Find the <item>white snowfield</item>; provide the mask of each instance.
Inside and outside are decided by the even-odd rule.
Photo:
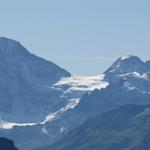
[[[64,91],[62,96],[64,96],[68,102],[68,104],[64,107],[60,109],[55,112],[51,113],[47,116],[45,118],[43,121],[34,123],[14,123],[5,121],[1,119],[0,120],[0,128],[6,129],[10,129],[14,127],[15,126],[34,126],[40,124],[44,124],[47,122],[49,122],[60,118],[64,113],[70,109],[72,109],[77,106],[80,100],[81,96],[87,92],[90,92],[96,89],[100,89],[105,88],[110,84],[108,82],[104,81],[104,75],[99,75],[95,76],[74,76],[66,78],[62,78],[59,82],[55,83],[52,88],[53,88]]]
[[[79,103],[79,99],[71,99],[73,100],[69,100],[71,101],[64,107],[57,111],[53,113],[51,113],[47,116],[46,117],[44,121],[39,124],[45,124],[47,122],[55,120],[60,118],[67,110],[72,109],[75,107],[77,107],[75,106]]]
[[[137,72],[129,72],[131,73],[121,74],[118,76],[123,77],[127,77],[128,76],[133,77],[139,79],[148,80],[149,82],[150,78],[149,80],[149,75],[148,74],[150,73],[143,73],[141,74]]]
[[[16,126],[23,126],[21,127],[28,126],[33,126],[38,124],[36,123],[16,123],[5,121],[1,119],[0,120],[0,128],[5,129],[11,129]]]
[[[23,126],[21,127],[26,126],[34,126],[40,124],[38,125],[42,124],[40,125],[47,123],[47,122],[55,120],[60,118],[67,110],[72,109],[79,103],[79,99],[72,99],[67,105],[59,110],[55,111],[57,112],[51,113],[47,116],[46,117],[44,120],[44,121],[37,123],[16,123],[4,121],[1,119],[0,120],[0,128],[7,129],[11,129],[16,126]]]
[[[129,59],[128,58],[132,57],[132,55],[126,55],[128,56],[123,56],[122,55],[121,60]]]
[[[74,76],[67,78],[63,78],[53,86],[56,88],[60,88],[68,86],[67,91],[66,89],[65,93],[69,93],[74,91],[85,92],[94,91],[92,90],[105,88],[107,87],[109,83],[105,81],[104,80],[104,75],[99,75],[95,76]]]

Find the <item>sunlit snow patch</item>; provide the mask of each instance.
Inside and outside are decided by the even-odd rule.
[[[10,129],[16,126],[21,126],[19,127],[23,126],[21,127],[28,126],[34,126],[39,124],[44,125],[46,122],[55,120],[60,118],[67,110],[72,109],[79,103],[79,99],[72,99],[67,105],[59,110],[55,111],[57,112],[51,113],[47,116],[46,117],[44,120],[44,121],[37,123],[18,123],[8,122],[1,119],[0,120],[0,128],[5,129]],[[45,131],[46,133],[46,130],[44,130],[44,127],[42,131],[44,132]]]
[[[3,121],[1,118],[0,120],[0,128],[6,129],[10,129],[16,126],[23,126],[21,127],[28,126],[33,126],[38,124],[36,123],[21,123],[23,124],[19,123],[15,123],[6,121]]]
[[[122,55],[121,60],[129,59],[128,58],[132,57],[132,55],[126,55],[128,56],[123,56]]]
[[[42,123],[41,121],[41,124],[45,124],[46,122],[55,120],[60,118],[67,110],[72,109],[79,103],[79,99],[74,99],[70,100],[69,104],[59,110],[54,113],[50,113],[45,119]]]
[[[105,88],[107,87],[109,83],[105,81],[104,80],[104,75],[99,75],[97,76],[82,76],[63,78],[60,81],[55,84],[54,84],[52,88],[53,88],[64,91],[63,92],[62,97],[64,97],[68,102],[68,104],[55,112],[53,112],[46,116],[44,120],[40,122],[36,123],[14,123],[5,121],[1,119],[0,120],[0,128],[6,129],[10,129],[14,127],[15,126],[34,126],[39,124],[43,125],[47,122],[51,121],[56,120],[62,117],[63,114],[70,109],[72,109],[77,106],[79,102],[81,97],[84,93],[92,91],[96,89],[100,89]],[[46,133],[46,131],[44,127],[42,130],[43,133]],[[62,131],[63,130],[59,131],[62,132]]]
[[[64,98],[65,96],[69,96],[73,98],[77,97],[81,97],[84,93],[92,91],[96,89],[100,89],[105,88],[108,86],[108,82],[104,81],[104,75],[99,75],[97,76],[74,76],[67,78],[63,78],[58,82],[55,84],[54,83],[54,88],[63,89],[64,89],[64,95],[63,93]]]

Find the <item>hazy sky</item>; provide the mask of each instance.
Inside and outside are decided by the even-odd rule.
[[[145,60],[150,58],[150,0],[0,0],[0,36],[3,36],[15,39],[19,41],[31,52],[48,59],[69,70],[72,74],[79,75],[93,75],[101,73],[119,56],[131,54],[139,56]]]

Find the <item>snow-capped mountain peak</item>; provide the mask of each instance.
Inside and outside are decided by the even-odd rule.
[[[124,74],[134,72],[142,73],[147,71],[147,68],[145,62],[142,61],[139,57],[131,55],[127,56],[124,56],[117,59],[113,64],[105,73],[106,74],[110,74],[108,73],[115,74]]]
[[[146,63],[142,61],[139,57],[131,55],[127,56],[124,56],[117,59],[113,64],[105,73],[105,80],[109,82],[111,84],[119,85],[123,87],[128,90],[136,90],[142,92],[149,92],[150,90],[149,86],[150,84],[150,75],[149,70]]]
[[[134,57],[139,58],[137,56],[131,55],[128,55],[120,57],[121,60],[125,60],[127,59],[136,58]]]

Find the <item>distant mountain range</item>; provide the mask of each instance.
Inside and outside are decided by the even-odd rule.
[[[125,105],[127,106],[122,106],[116,109],[104,113],[90,119],[89,119],[80,126],[76,128],[70,132],[63,138],[50,146],[43,147],[35,150],[149,150],[150,148],[150,131],[149,133],[150,125],[150,105],[146,106],[134,105]]]
[[[21,150],[30,150],[36,147],[40,147],[44,145],[48,145],[56,141],[73,130],[74,134],[74,129],[80,127],[86,120],[90,118],[119,107],[123,105],[133,104],[140,105],[146,105],[150,104],[150,61],[144,62],[139,58],[133,55],[118,58],[109,69],[105,71],[102,75],[82,77],[73,76],[67,71],[51,62],[36,56],[28,52],[19,42],[2,37],[0,40],[0,129],[0,135],[12,139]],[[148,139],[148,135],[144,138],[143,136],[143,142]],[[149,107],[147,106],[139,106],[142,107]],[[142,142],[138,144],[142,144]]]

